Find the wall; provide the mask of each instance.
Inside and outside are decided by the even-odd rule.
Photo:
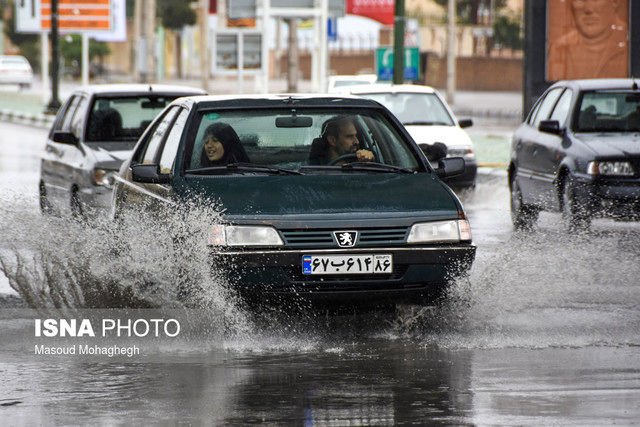
[[[523,67],[522,58],[476,57],[458,57],[456,61],[456,87],[461,90],[480,91],[522,91]],[[421,60],[424,79],[425,84],[440,88],[446,87],[446,57],[440,57],[431,54],[427,55],[423,54]]]

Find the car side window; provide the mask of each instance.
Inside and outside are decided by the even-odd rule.
[[[573,93],[570,89],[566,89],[561,96],[558,101],[550,117],[551,120],[556,120],[560,123],[560,127],[564,127],[567,120],[568,115],[571,104],[572,95]]]
[[[533,126],[537,128],[542,120],[546,120],[549,116],[558,99],[564,88],[559,87],[554,89],[547,93],[547,94],[541,103],[533,123]]]
[[[52,128],[52,132],[60,130],[66,114],[69,110],[69,108],[75,98],[73,96],[68,98],[58,111]]]
[[[150,138],[143,155],[142,163],[145,164],[153,163],[156,153],[167,133],[168,129],[180,107],[174,106],[168,112],[163,119],[157,126]]]
[[[83,128],[84,120],[83,120],[86,116],[86,109],[88,102],[86,97],[80,97],[80,100],[73,117],[71,121],[70,129],[73,134],[80,140],[83,136]]]
[[[170,131],[163,148],[159,163],[160,173],[166,174],[171,172],[180,141],[189,112],[185,109],[181,109]]]
[[[527,122],[527,124],[532,125],[534,121],[541,104],[543,103],[541,101],[536,103],[529,116]]]
[[[69,131],[70,127],[71,121],[74,115],[81,97],[79,96],[74,96],[74,98],[71,102],[67,110],[59,130],[65,131]]]

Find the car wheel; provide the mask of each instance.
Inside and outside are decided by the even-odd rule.
[[[574,188],[575,184],[571,177],[567,177],[564,181],[562,189],[562,215],[567,225],[569,231],[578,231],[588,229],[590,225],[591,219],[586,211],[586,207],[576,202]]]
[[[40,183],[39,190],[39,202],[40,210],[43,215],[48,215],[52,214],[53,211],[52,206],[47,197],[46,190],[44,183]]]
[[[70,207],[72,216],[77,219],[81,219],[84,218],[84,211],[77,192],[77,189],[73,189],[70,202]]]
[[[530,230],[537,221],[539,212],[537,208],[523,203],[522,193],[517,180],[513,177],[511,184],[511,217],[513,225],[516,230]]]

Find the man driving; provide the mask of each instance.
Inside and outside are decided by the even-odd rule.
[[[324,126],[322,138],[313,143],[310,155],[310,163],[318,165],[340,165],[350,161],[360,161],[367,162],[375,159],[372,151],[365,149],[359,149],[359,142],[357,136],[357,130],[351,117],[347,116],[338,116],[327,121]]]

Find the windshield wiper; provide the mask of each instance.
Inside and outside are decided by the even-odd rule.
[[[403,125],[407,126],[410,125],[452,125],[445,122],[439,121],[411,121],[407,122],[403,122]]]
[[[224,166],[215,166],[199,168],[189,169],[185,171],[186,173],[197,174],[224,173],[242,172],[255,172],[271,174],[302,175],[302,172],[284,168],[274,167],[243,162],[236,163],[232,163]]]
[[[353,162],[338,166],[320,165],[302,166],[300,170],[331,170],[356,171],[379,172],[385,173],[389,172],[398,173],[414,173],[414,171],[410,169],[381,163],[371,162]]]

